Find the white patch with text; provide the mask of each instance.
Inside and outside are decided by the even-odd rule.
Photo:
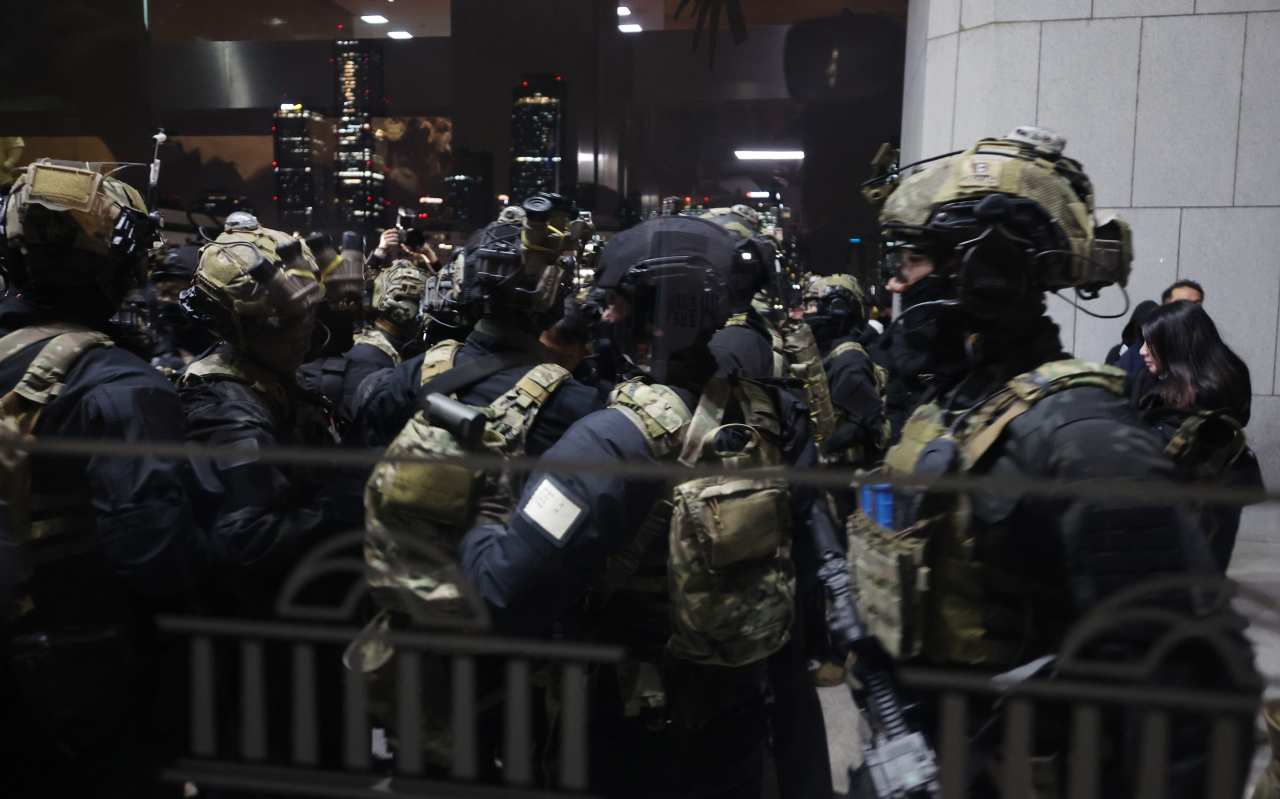
[[[573,502],[548,479],[544,479],[521,510],[526,516],[557,540],[561,540],[583,513],[583,509]]]

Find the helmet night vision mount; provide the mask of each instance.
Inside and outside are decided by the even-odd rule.
[[[1095,210],[1092,184],[1079,163],[1061,154],[1066,142],[1063,136],[1044,128],[1023,125],[1002,139],[982,139],[969,148],[899,167],[897,152],[885,144],[873,161],[874,177],[862,185],[865,198],[881,208],[880,221],[886,255],[910,248],[933,256],[937,271],[952,283],[956,300],[975,316],[1000,316],[1001,309],[1036,294],[1074,288],[1081,298],[1093,300],[1106,285],[1126,286],[1133,253],[1128,225],[1119,216]]]

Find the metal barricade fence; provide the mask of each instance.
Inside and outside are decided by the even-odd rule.
[[[899,668],[896,678],[907,688],[938,694],[935,736],[941,799],[964,799],[973,764],[969,703],[1001,697],[1003,734],[997,781],[1004,799],[1030,799],[1036,795],[1033,766],[1037,710],[1046,705],[1069,708],[1069,741],[1062,796],[1068,799],[1089,799],[1117,793],[1103,784],[1103,725],[1108,709],[1126,709],[1140,715],[1136,763],[1128,763],[1134,799],[1163,799],[1172,794],[1169,782],[1174,716],[1192,714],[1209,722],[1205,799],[1240,799],[1243,790],[1241,766],[1258,744],[1251,737],[1259,707],[1260,682],[1252,666],[1250,649],[1239,636],[1246,622],[1229,607],[1236,588],[1232,581],[1203,577],[1175,577],[1152,580],[1119,592],[1078,622],[1068,634],[1060,651],[1037,675],[1052,672],[1052,677],[1008,674],[994,678],[972,672],[914,666]],[[1231,684],[1224,690],[1203,690],[1182,685],[1160,686],[1152,678],[1171,652],[1190,643],[1203,647],[1217,658]],[[1158,625],[1161,629],[1144,658],[1125,664],[1089,657],[1090,644],[1134,622]],[[1141,606],[1143,602],[1177,590],[1199,596],[1216,595],[1206,612],[1187,614]]]
[[[1142,715],[1140,753],[1135,799],[1163,799],[1171,794],[1167,783],[1171,714],[1180,711],[1205,715],[1212,719],[1206,799],[1239,799],[1243,788],[1238,775],[1242,747],[1253,749],[1252,742],[1241,739],[1241,717],[1252,720],[1258,709],[1257,695],[1134,686],[1104,685],[1073,681],[1028,680],[1010,688],[1005,692],[1003,768],[1000,781],[1005,799],[1030,799],[1033,795],[1033,733],[1037,701],[1069,704],[1071,708],[1071,745],[1067,767],[1068,780],[1065,796],[1071,799],[1092,799],[1102,795],[1100,746],[1103,711],[1106,706],[1139,708]],[[968,698],[1002,692],[990,680],[961,673],[921,668],[905,668],[899,673],[903,685],[942,693],[937,737],[942,799],[961,799],[966,796],[965,782],[969,767]]]
[[[160,630],[190,637],[191,758],[183,759],[165,772],[164,779],[206,786],[296,795],[339,797],[384,797],[397,794],[429,796],[517,797],[547,794],[529,788],[534,778],[531,663],[536,660],[558,664],[561,678],[559,729],[559,788],[572,793],[588,788],[587,669],[591,664],[616,663],[625,655],[622,647],[458,634],[409,631],[388,632],[385,641],[396,648],[397,668],[396,692],[398,748],[392,781],[371,772],[371,745],[366,678],[362,669],[346,669],[343,695],[342,770],[319,768],[319,720],[317,681],[317,646],[350,644],[361,632],[359,628],[163,615],[157,619]],[[449,781],[423,779],[421,658],[427,652],[449,658],[451,679],[452,762]],[[503,770],[507,787],[467,784],[479,775],[476,657],[500,657],[506,659]],[[265,642],[283,642],[291,647],[291,766],[266,764],[268,725],[265,655]],[[219,638],[239,645],[240,680],[238,697],[218,697],[214,648]],[[228,701],[239,706],[239,757],[218,750],[217,708]]]
[[[556,663],[563,683],[557,790],[580,792],[588,789],[588,666],[621,662],[625,653],[622,647],[418,630],[387,631],[385,641],[395,647],[399,666],[396,693],[398,748],[393,779],[374,771],[365,672],[347,669],[343,688],[341,770],[320,765],[319,647],[349,645],[363,630],[350,626],[161,615],[156,622],[163,632],[187,636],[190,644],[191,755],[166,770],[165,779],[204,786],[308,796],[381,797],[392,795],[507,797],[546,795],[534,788],[531,667],[533,660]],[[1090,634],[1106,629],[1107,616],[1138,594],[1129,590],[1111,598],[1073,630],[1059,655],[1058,678],[999,683],[972,673],[913,667],[899,668],[897,678],[908,688],[940,693],[936,741],[942,799],[964,798],[970,769],[969,704],[972,697],[1003,694],[1004,749],[1002,781],[1006,797],[1031,797],[1033,741],[1038,702],[1070,705],[1071,727],[1066,797],[1088,799],[1101,795],[1101,726],[1108,707],[1135,708],[1141,715],[1136,797],[1150,799],[1166,796],[1172,714],[1197,713],[1210,719],[1207,797],[1226,799],[1240,796],[1237,759],[1252,742],[1241,739],[1241,718],[1252,719],[1258,710],[1259,686],[1237,678],[1234,690],[1216,691],[1144,685],[1149,674],[1115,674],[1074,668]],[[876,477],[886,484],[916,490],[961,491],[998,490],[1004,493],[1111,500],[1138,498],[1153,502],[1210,501],[1241,503],[1280,501],[1280,494],[1231,488],[1110,481],[1079,483],[947,476],[934,479]],[[427,652],[449,659],[452,738],[450,780],[428,779],[422,748],[422,685],[418,663]],[[505,786],[479,784],[481,750],[478,743],[476,658],[506,659],[502,770]],[[269,717],[266,643],[291,649],[289,766],[268,761],[268,728],[284,721]],[[172,458],[208,456],[217,449],[178,444],[123,445],[117,442],[40,441],[29,450],[47,455],[98,454],[116,457],[140,454]],[[515,471],[590,469],[632,479],[660,479],[674,468],[681,477],[715,473],[660,464],[549,463],[514,458],[500,464]],[[263,461],[368,466],[379,454],[279,449],[259,454]],[[1202,619],[1171,620],[1172,639],[1211,638],[1227,630],[1237,634],[1243,628],[1222,614],[1209,622]],[[220,696],[215,644],[238,648],[239,686],[234,696]],[[823,470],[788,470],[787,480],[820,488],[847,486],[857,477]],[[294,619],[348,621],[365,588],[353,588],[333,611],[295,611]],[[238,752],[220,751],[218,704],[237,708]],[[360,541],[358,532],[328,543],[304,560],[307,569],[322,570],[335,566],[323,560]],[[1230,582],[1171,577],[1176,584],[1193,591],[1217,590]],[[466,455],[447,460],[476,470],[495,466],[494,458]],[[1248,647],[1222,654],[1225,663],[1243,674]],[[276,612],[288,607],[297,586],[288,579]],[[354,574],[362,565],[358,559],[346,558]]]

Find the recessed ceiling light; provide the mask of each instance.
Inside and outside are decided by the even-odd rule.
[[[804,159],[804,151],[760,151],[740,150],[735,152],[736,157],[741,160],[800,160]]]
[[[643,29],[641,25],[637,24],[623,24],[618,26],[619,30],[624,33],[634,33],[641,32]]]
[[[389,38],[398,39],[407,39],[412,38],[412,34],[406,31],[391,31],[387,34]]]
[[[370,24],[386,24],[389,20],[381,15],[374,14],[374,15],[361,16],[361,20]]]
[[[619,6],[617,9],[617,14],[620,16],[628,16],[632,13],[628,6]]]

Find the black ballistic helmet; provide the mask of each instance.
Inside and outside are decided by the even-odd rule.
[[[622,353],[657,382],[667,384],[683,379],[695,381],[714,372],[715,362],[707,345],[714,333],[724,325],[734,310],[730,276],[738,253],[733,241],[718,227],[700,219],[678,216],[653,218],[612,238],[604,249],[596,273],[596,286],[606,292],[606,304],[630,309],[612,324],[611,336]]]

